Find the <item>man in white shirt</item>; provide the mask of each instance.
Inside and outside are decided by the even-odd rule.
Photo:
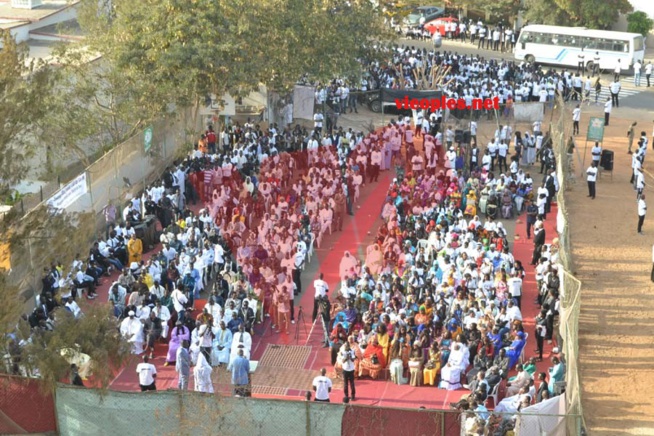
[[[314,128],[316,132],[316,134],[321,134],[322,132],[323,123],[324,117],[322,113],[318,112],[314,114]]]
[[[326,369],[321,367],[320,373],[321,375],[314,378],[312,385],[315,392],[315,396],[314,401],[319,402],[330,402],[329,395],[332,389],[332,383],[330,379],[326,375]]]
[[[81,308],[79,306],[75,301],[74,297],[72,295],[67,298],[67,299],[65,306],[73,315],[76,319],[80,318],[82,314]]]
[[[616,65],[614,69],[614,80],[617,81],[619,80],[621,74],[622,66],[620,62],[620,59],[618,59],[616,63]]]
[[[521,301],[522,287],[523,281],[520,276],[520,272],[516,271],[513,276],[507,282],[508,288],[512,299],[516,301],[517,308],[521,308]]]
[[[652,67],[651,60],[645,67],[645,74],[647,83],[647,87],[650,87],[650,77],[652,73]]]
[[[339,352],[338,359],[342,366],[343,373],[344,393],[345,397],[353,401],[356,401],[356,394],[354,382],[354,374],[355,366],[354,361],[356,357],[355,351],[351,350],[349,342],[345,342]],[[352,396],[349,398],[349,390],[351,389]],[[654,278],[654,271],[653,276]]]
[[[642,235],[643,234],[642,230],[642,226],[644,222],[645,217],[647,208],[645,200],[645,194],[641,194],[639,199],[638,200],[637,205],[638,203],[638,225],[637,229],[638,233]]]
[[[184,320],[185,312],[185,306],[188,302],[188,298],[182,290],[177,288],[171,293],[171,298],[173,303],[174,309],[178,315],[178,319],[182,321]],[[184,285],[178,284],[179,288]]]
[[[634,86],[639,87],[640,85],[641,73],[642,65],[640,61],[636,60],[633,66],[634,74]]]
[[[595,142],[595,143],[591,150],[592,160],[598,168],[601,159],[602,149],[599,143],[600,142]]]
[[[313,309],[312,322],[316,320],[318,312],[319,302],[320,304],[320,299],[327,296],[328,289],[328,285],[323,279],[323,273],[320,273],[318,279],[313,282],[315,292],[314,297],[314,305]]]
[[[370,181],[371,184],[373,181],[377,182],[379,177],[380,169],[382,161],[382,154],[377,146],[371,153],[371,160]]]
[[[643,195],[643,191],[645,186],[645,183],[644,174],[641,167],[639,166],[634,170],[635,178],[635,186],[637,193],[637,199],[638,199]]]
[[[143,362],[138,364],[136,368],[136,371],[139,377],[139,384],[141,392],[148,391],[156,391],[156,384],[155,380],[157,375],[157,371],[155,366],[149,363],[149,359],[147,355],[143,357]]]
[[[612,105],[616,107],[616,108],[619,107],[619,93],[621,89],[621,85],[619,81],[617,79],[612,83],[610,85],[610,89]]]
[[[579,125],[581,113],[580,105],[578,103],[572,113],[573,117],[573,135],[578,135],[579,133]]]
[[[586,170],[588,188],[589,192],[588,197],[595,199],[596,190],[595,187],[598,171],[598,169],[595,162],[593,160],[590,167]]]
[[[610,116],[612,109],[612,104],[611,97],[607,97],[607,101],[604,105],[605,121],[605,126],[609,126],[609,122]]]

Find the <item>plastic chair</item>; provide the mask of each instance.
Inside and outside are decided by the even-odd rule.
[[[497,405],[498,401],[498,390],[499,384],[500,383],[496,384],[492,390],[492,391],[487,397],[486,402],[487,400],[492,398],[493,400],[493,407],[494,409]]]
[[[417,245],[418,249],[423,248],[425,251],[427,255],[428,259],[431,259],[431,246],[428,240],[426,239],[420,239],[422,240],[418,240]]]
[[[525,339],[524,344],[521,351],[519,358],[519,363],[522,364],[524,363],[525,355],[525,350],[527,347],[527,342],[530,334],[525,332]]]
[[[307,254],[309,262],[311,262],[311,259],[313,255],[314,249],[315,235],[312,233],[309,234],[311,239],[307,252]]]

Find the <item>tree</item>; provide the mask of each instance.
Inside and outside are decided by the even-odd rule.
[[[33,61],[28,62],[28,47],[24,44],[17,44],[8,30],[0,30],[0,39],[2,46],[0,53],[0,193],[4,194],[11,185],[21,179],[26,172],[30,155],[34,152],[36,141],[35,137],[34,122],[43,118],[50,109],[50,91],[52,87],[52,76],[50,68],[45,63]]]
[[[496,19],[500,17],[506,17],[511,18],[516,17],[522,8],[522,4],[521,0],[460,0],[458,4],[469,8],[486,12],[492,19]]]
[[[527,4],[527,11],[526,16],[530,21],[540,23],[553,23],[551,24],[582,26],[595,29],[608,29],[614,24],[620,14],[630,13],[633,9],[628,0],[547,0],[543,1],[529,0]],[[561,21],[554,21],[554,17]]]
[[[526,0],[524,18],[530,22],[551,25],[569,26],[573,23],[570,15],[556,4],[556,0]]]
[[[142,76],[135,76],[119,70],[113,65],[102,58],[89,62],[89,53],[76,46],[63,46],[55,52],[58,68],[52,102],[53,109],[38,122],[40,137],[58,151],[72,154],[87,166],[91,163],[87,157],[89,151],[94,152],[101,149],[106,151],[130,138],[151,122],[172,114],[172,109],[167,103],[172,96],[163,88],[153,86]]]
[[[29,339],[26,345],[22,348],[20,358],[21,363],[29,373],[38,374],[44,391],[54,392],[57,383],[65,380],[70,371],[70,363],[65,357],[66,352],[75,352],[87,355],[90,359],[90,371],[97,387],[107,388],[115,376],[116,370],[122,367],[130,356],[130,347],[119,332],[116,319],[110,314],[110,309],[106,303],[85,306],[83,316],[77,319],[67,310],[63,308],[55,309],[55,326],[53,331],[37,330],[30,332],[24,322],[20,334],[24,340]]]
[[[135,77],[144,77],[154,86],[175,90],[175,103],[189,105],[209,94],[238,96],[246,94],[263,83],[277,90],[288,89],[304,74],[323,79],[354,71],[358,57],[375,42],[387,39],[391,32],[384,31],[382,14],[367,0],[262,0],[255,2],[244,0],[195,0],[193,9],[180,0],[147,0],[136,2],[129,0],[114,0],[112,14],[106,14],[96,0],[83,0],[80,21],[89,34],[87,42],[93,50],[100,52],[120,71]]]
[[[654,20],[648,17],[646,13],[642,11],[637,11],[632,13],[627,16],[628,27],[627,31],[635,33],[639,33],[645,37],[648,35],[654,26]]]
[[[35,296],[22,291],[32,290],[36,295],[41,293],[40,271],[54,263],[63,265],[64,276],[68,273],[68,269],[81,247],[89,247],[95,236],[95,213],[78,214],[58,213],[41,206],[18,221],[9,219],[0,222],[0,245],[9,247],[12,269],[10,273],[0,272],[0,299],[3,303],[0,309],[0,333],[4,339],[8,333],[15,335],[18,342],[22,340],[26,345],[21,348],[20,363],[30,374],[39,374],[44,390],[51,391],[69,372],[69,363],[61,354],[62,350],[75,350],[89,356],[92,362],[91,370],[97,385],[106,388],[114,377],[114,371],[124,363],[129,354],[129,348],[118,333],[117,325],[107,304],[98,302],[92,305],[81,304],[85,315],[79,319],[74,319],[67,310],[60,308],[56,310],[55,330],[51,332],[32,330],[22,318],[26,303],[23,298],[27,298],[30,303]],[[0,353],[7,354],[7,343],[3,340],[0,344]]]

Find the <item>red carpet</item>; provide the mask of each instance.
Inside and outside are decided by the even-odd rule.
[[[339,265],[345,250],[363,256],[375,233],[381,221],[379,215],[393,172],[388,170],[382,174],[378,183],[362,187],[360,208],[356,208],[354,218],[347,215],[342,232],[336,232],[332,235],[325,235],[321,249],[314,248],[314,256],[319,263],[318,273],[322,272],[332,291],[339,285]],[[322,348],[323,329],[320,321],[313,326],[311,322],[313,303],[313,280],[304,276],[303,281],[303,294],[297,298],[295,309],[297,324],[290,326],[289,334],[272,332],[269,318],[265,318],[264,323],[256,326],[253,339],[252,360],[260,360],[268,344],[299,345],[311,345],[312,350],[305,368],[317,371],[324,366],[331,373],[332,367],[328,349]],[[449,409],[449,403],[458,401],[462,396],[469,394],[467,390],[447,391],[431,387],[400,386],[384,380],[361,379],[356,381],[358,404],[383,406],[388,407]],[[522,310],[525,327],[530,336],[525,349],[525,358],[534,356],[534,318],[538,312],[538,306],[534,303],[537,293],[533,267],[529,265],[534,244],[524,236],[525,223],[517,223],[513,251],[515,258],[522,261],[527,271],[523,291]],[[176,388],[177,376],[173,366],[164,367],[167,344],[158,344],[152,362],[158,369],[157,386],[160,390]],[[132,391],[139,390],[135,368],[140,359],[136,357],[117,376],[110,388],[115,390]],[[549,242],[556,236],[555,224],[556,210],[554,206],[545,227]],[[304,398],[305,391],[289,390],[286,396],[256,395],[263,398],[280,398],[292,400]],[[544,362],[538,363],[538,372],[547,372],[552,346],[545,343]],[[118,277],[115,273],[99,291],[101,301],[106,301],[109,284]],[[331,401],[340,402],[343,396],[342,390],[334,389]],[[198,300],[195,308],[203,307],[206,301]],[[300,306],[303,310],[303,319],[298,318]],[[156,251],[151,251],[146,258]]]
[[[518,237],[514,242],[513,254],[516,260],[521,260],[526,271],[526,276],[523,282],[523,294],[521,308],[525,330],[529,335],[527,343],[525,346],[525,359],[527,360],[531,357],[537,357],[535,335],[535,318],[540,311],[540,307],[534,302],[537,298],[538,292],[536,284],[534,266],[529,265],[534,249],[533,240],[526,239],[526,217],[523,213],[520,218],[521,223],[516,224],[516,236]],[[558,237],[556,229],[557,206],[552,203],[551,213],[547,214],[547,219],[544,223],[544,227],[546,234],[546,243],[551,243],[553,239]],[[542,372],[546,372],[551,365],[550,358],[556,354],[552,354],[552,348],[556,346],[556,343],[549,344],[545,341],[544,346],[542,362],[537,362],[537,372],[534,377],[537,381],[537,373]],[[553,341],[558,336],[553,333]]]

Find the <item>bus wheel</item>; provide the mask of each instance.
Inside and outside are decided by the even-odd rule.
[[[526,56],[525,57],[525,61],[529,63],[535,63],[535,57],[532,55],[528,55]]]
[[[594,61],[588,61],[586,65],[586,71],[589,72],[593,72],[593,70],[595,66]]]

